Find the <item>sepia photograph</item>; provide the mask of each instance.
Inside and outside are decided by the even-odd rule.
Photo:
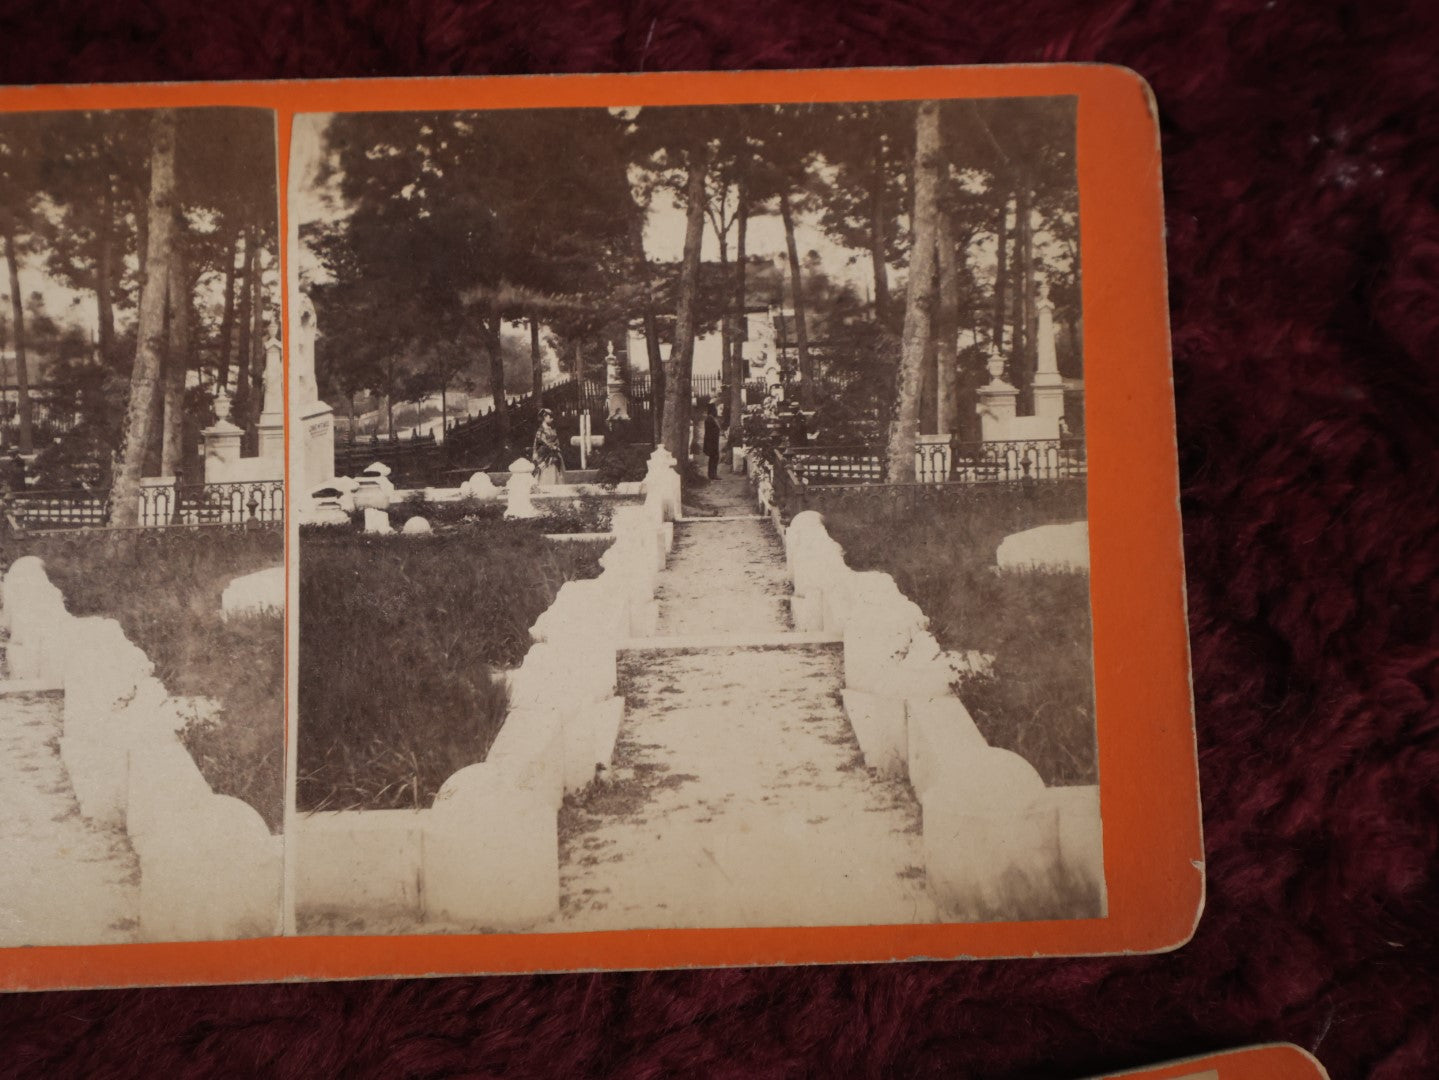
[[[1072,96],[768,105],[311,114],[296,116],[290,160],[292,490],[299,524],[296,753],[289,855],[299,934],[545,932],[1100,919],[1106,912],[1091,639],[1076,103]]]
[[[278,934],[282,924],[284,773],[284,383],[281,339],[276,123],[269,109],[192,109],[11,113],[0,116],[0,456],[0,946],[75,945],[243,938]]]

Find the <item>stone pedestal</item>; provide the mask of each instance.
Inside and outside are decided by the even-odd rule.
[[[1063,382],[1057,374],[1049,377],[1049,381],[1041,382],[1038,375],[1033,386],[1033,392],[1035,416],[1053,419],[1057,423],[1064,415],[1065,407]]]
[[[996,354],[990,357],[988,369],[991,377],[990,383],[977,391],[978,402],[976,408],[981,420],[981,437],[985,442],[1010,438],[1009,429],[1017,414],[1018,389],[1003,379],[1003,359]]]
[[[233,479],[240,457],[240,443],[243,433],[242,429],[222,417],[213,426],[202,431],[204,451],[204,478],[206,483],[220,483]]]
[[[298,409],[300,445],[298,466],[300,470],[301,490],[309,490],[332,479],[335,475],[334,432],[333,409],[322,401],[315,401]]]
[[[273,463],[278,475],[283,475],[284,448],[285,438],[283,412],[271,413],[262,413],[257,426],[258,434],[258,458]]]
[[[533,465],[528,459],[520,458],[509,467],[510,479],[506,486],[507,503],[504,517],[521,519],[538,517],[540,513],[531,501],[536,484]]]

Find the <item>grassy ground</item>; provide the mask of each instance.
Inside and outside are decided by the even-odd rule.
[[[627,497],[583,495],[570,498],[542,498],[535,500],[536,507],[544,512],[545,517],[535,520],[535,525],[547,533],[607,532],[611,527],[615,508],[626,505],[641,505],[641,497]],[[486,500],[467,498],[446,502],[431,502],[416,494],[394,504],[387,511],[393,528],[399,529],[412,517],[424,517],[435,530],[442,531],[455,527],[468,527],[484,522],[499,522],[503,521],[506,504],[504,497]],[[355,517],[356,528],[362,527],[363,512],[356,512]]]
[[[428,537],[366,536],[345,528],[302,529],[300,552],[300,647],[297,798],[300,810],[425,807],[453,771],[484,758],[504,718],[507,702],[491,673],[518,664],[530,646],[529,628],[567,580],[597,576],[604,544],[547,541],[545,523],[510,523],[481,517]]]
[[[73,614],[117,618],[128,637],[152,659],[157,675],[174,696],[206,696],[220,703],[219,717],[189,725],[181,736],[214,791],[243,799],[257,810],[275,832],[280,830],[284,799],[283,667],[285,630],[280,614],[223,620],[220,613],[220,594],[233,577],[283,562],[283,538],[279,530],[176,530],[157,533],[89,531],[29,538],[0,537],[0,570],[26,554],[40,557]]]
[[[1040,525],[1082,519],[1086,514],[1082,487],[1040,484],[1029,493],[1014,489],[974,487],[955,499],[898,509],[893,501],[855,498],[832,502],[823,512],[826,524],[855,569],[890,572],[903,592],[923,608],[940,643],[951,650],[979,650],[995,657],[991,673],[967,677],[957,689],[989,743],[1021,753],[1050,784],[1094,783],[1097,778],[1088,574],[1071,572],[995,572],[995,550],[1005,535]]]

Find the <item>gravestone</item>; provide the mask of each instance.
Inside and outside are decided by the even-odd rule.
[[[603,446],[605,442],[605,436],[593,434],[589,412],[587,410],[580,413],[579,422],[580,426],[579,435],[571,437],[570,443],[579,449],[581,470],[587,469],[589,455],[596,449]]]
[[[302,508],[301,524],[344,525],[349,524],[349,515],[344,505],[347,499],[354,505],[347,492],[336,484],[324,484],[310,492],[308,508]]]
[[[1037,364],[1033,384],[1034,410],[1036,416],[1052,418],[1056,423],[1056,438],[1063,423],[1065,406],[1063,381],[1058,371],[1053,320],[1054,305],[1049,295],[1048,282],[1041,282],[1037,305]]]
[[[626,389],[626,383],[620,361],[615,352],[613,341],[609,341],[606,359],[607,422],[612,423],[619,420],[628,421],[630,405]]]
[[[473,473],[470,478],[462,484],[460,490],[462,496],[484,500],[488,500],[497,497],[502,489],[496,486],[485,471]]]
[[[508,519],[526,519],[540,516],[540,512],[532,503],[532,496],[536,486],[533,463],[523,457],[513,462],[509,469],[510,478],[506,486],[507,504],[504,517]]]
[[[294,350],[293,408],[299,423],[299,459],[297,463],[302,489],[330,480],[335,474],[333,409],[319,398],[315,375],[315,344],[318,332],[314,307],[307,293],[298,290]]]
[[[394,488],[388,477],[392,471],[390,467],[382,463],[376,462],[367,467],[357,479],[357,485],[353,497],[356,508],[372,508],[383,509],[388,508],[392,500]]]

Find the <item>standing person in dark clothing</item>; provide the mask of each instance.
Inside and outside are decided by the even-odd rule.
[[[26,464],[18,452],[12,452],[9,458],[0,469],[0,488],[7,492],[19,492],[26,489]]]
[[[715,404],[712,400],[707,406],[704,423],[703,450],[708,460],[708,479],[718,479],[718,469],[720,430],[720,425]]]

